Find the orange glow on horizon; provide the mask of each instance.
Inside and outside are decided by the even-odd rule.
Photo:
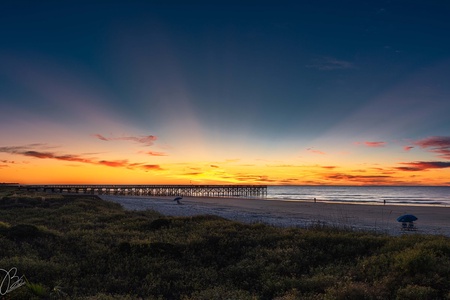
[[[102,135],[98,138],[91,135],[83,142],[71,144],[67,149],[47,144],[21,144],[24,146],[0,146],[0,182],[17,182],[23,184],[254,184],[279,185],[450,185],[450,162],[435,160],[436,149],[416,149],[405,151],[402,144],[391,146],[387,143],[382,147],[369,147],[352,143],[337,145],[333,148],[300,146],[264,148],[262,144],[253,143],[249,146],[222,141],[209,146],[199,137],[195,138],[195,143],[188,144],[189,137],[181,141],[162,142],[152,135]],[[424,140],[428,143],[436,143],[441,141],[436,138]],[[438,155],[446,154],[446,147]]]
[[[78,163],[70,164],[53,161],[49,161],[45,163],[33,163],[8,165],[0,167],[0,182],[17,182],[21,184],[254,184],[277,185],[450,185],[447,181],[450,176],[449,170],[432,169],[424,171],[409,172],[396,170],[386,167],[376,167],[357,170],[354,166],[345,167],[337,166],[303,165],[245,165],[237,163],[230,163],[222,166],[203,162],[161,165],[160,169],[154,170],[131,169],[119,166],[93,165]]]

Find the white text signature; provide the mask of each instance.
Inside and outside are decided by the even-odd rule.
[[[0,269],[0,295],[4,295],[26,284],[25,280],[24,279],[24,274],[20,277],[17,276],[17,268],[13,267],[8,271],[4,269]]]

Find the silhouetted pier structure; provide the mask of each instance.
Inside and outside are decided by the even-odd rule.
[[[36,191],[56,193],[87,194],[127,195],[140,196],[186,196],[209,197],[222,197],[231,196],[235,197],[260,196],[267,196],[267,185],[27,185],[20,188],[30,191]]]

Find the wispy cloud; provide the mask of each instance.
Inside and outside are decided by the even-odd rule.
[[[403,147],[404,151],[406,151],[407,152],[413,149],[415,147],[411,146],[405,146]]]
[[[323,57],[315,59],[314,59],[311,64],[307,65],[308,68],[319,69],[317,70],[326,71],[334,70],[347,69],[354,69],[355,65],[351,62],[343,60],[340,60],[333,57]]]
[[[298,166],[291,164],[275,164],[277,165],[266,164],[267,167],[280,168],[289,168],[298,167]]]
[[[433,136],[427,138],[415,141],[414,144],[433,153],[437,153],[439,157],[441,157],[445,159],[450,159],[450,137],[440,136]]]
[[[387,168],[387,169],[379,167],[371,167],[373,168],[369,168],[369,169],[377,172],[381,174],[388,175],[392,175],[396,173],[396,171],[391,168]],[[366,172],[366,170],[357,170],[360,172]]]
[[[6,146],[0,147],[0,152],[4,153],[8,153],[13,154],[24,151],[24,149],[30,149],[38,147],[43,148],[47,145],[45,144],[39,144],[35,143],[37,144],[29,144],[22,146]]]
[[[205,174],[202,172],[186,172],[188,173],[184,173],[181,175],[190,176],[197,176]]]
[[[142,153],[152,156],[168,156],[168,154],[164,152],[150,151],[146,151],[148,152],[140,152],[138,153]]]
[[[294,184],[298,183],[299,179],[297,178],[288,178],[284,179],[278,180],[279,183],[290,184]]]
[[[0,160],[0,163],[11,164],[15,164],[15,161],[4,160]]]
[[[215,168],[219,168],[219,166],[217,165],[210,165],[210,167]]]
[[[97,162],[93,161],[88,163],[98,163],[96,164],[112,167],[134,167],[134,164],[129,164],[127,160],[123,160],[111,161],[102,160]]]
[[[62,161],[72,162],[76,162],[89,164],[106,166],[111,167],[116,167],[132,169],[155,170],[162,170],[159,165],[149,165],[142,163],[130,163],[127,159],[121,160],[100,160],[90,157],[86,157],[81,155],[73,154],[59,154],[55,152],[44,151],[36,150],[34,145],[28,145],[24,146],[0,147],[0,153],[5,153],[14,154],[41,159],[50,159]]]
[[[335,166],[323,166],[320,168],[329,169],[334,169],[337,167]]]
[[[450,166],[450,162],[436,161],[428,161],[430,162],[422,161],[418,161],[416,162],[409,162],[399,163],[406,166],[402,167],[396,167],[397,170],[406,171],[421,171],[429,169],[436,169],[449,168]]]
[[[322,151],[311,148],[309,148],[305,149],[309,152],[316,154],[323,155],[327,154],[326,153]]]
[[[357,142],[354,144],[359,145],[363,145],[367,147],[376,148],[383,147],[387,145],[387,143],[382,141],[365,141],[363,142]]]
[[[145,164],[138,166],[142,169],[147,170],[162,170],[162,168],[158,165],[152,165]]]
[[[387,144],[386,142],[378,141],[368,141],[364,142],[365,145],[369,147],[383,147]]]
[[[251,175],[243,174],[239,174],[233,178],[235,178],[237,180],[245,182],[251,181],[256,182],[263,182],[270,183],[277,182],[277,180],[271,179],[270,180],[269,176],[263,175]]]
[[[391,182],[391,176],[387,175],[357,175],[341,173],[335,173],[331,174],[327,174],[323,176],[324,179],[329,180],[335,181],[352,182],[362,184],[382,184]]]
[[[157,139],[157,137],[152,135],[144,136],[132,136],[112,137],[106,137],[100,134],[93,134],[92,136],[100,140],[105,141],[131,141],[133,142],[142,144],[146,146],[150,146],[154,144],[154,143]]]

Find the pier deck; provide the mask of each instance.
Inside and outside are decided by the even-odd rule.
[[[27,185],[20,188],[30,191],[37,191],[57,193],[101,194],[120,195],[147,196],[186,196],[209,197],[221,197],[232,196],[236,197],[257,196],[267,196],[267,185]]]

